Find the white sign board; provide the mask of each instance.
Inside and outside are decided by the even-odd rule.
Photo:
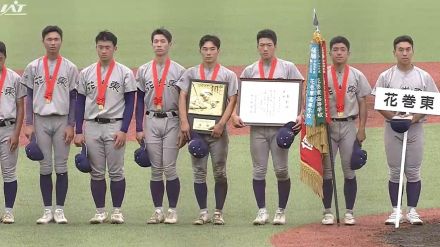
[[[416,113],[430,115],[440,115],[440,93],[421,91],[405,90],[401,89],[385,88],[377,87],[375,94],[375,103],[374,108],[377,110],[395,111],[399,112]]]
[[[243,122],[249,125],[280,126],[290,121],[295,121],[299,113],[301,96],[301,80],[270,80],[248,79],[242,79],[240,87],[239,114]]]

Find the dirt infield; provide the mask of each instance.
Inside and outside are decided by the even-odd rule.
[[[427,210],[420,210],[420,215],[426,224],[422,226],[413,226],[407,223],[402,223],[400,229],[395,229],[394,226],[388,226],[384,225],[384,220],[389,216],[385,214],[372,216],[366,216],[357,218],[357,225],[353,226],[346,226],[342,224],[339,227],[335,225],[331,226],[325,226],[318,223],[306,225],[301,227],[291,229],[275,235],[271,239],[272,246],[281,247],[288,247],[292,246],[299,247],[348,246],[367,247],[380,247],[403,246],[407,247],[424,246],[440,246],[440,238],[438,233],[440,226],[438,223],[440,219],[440,210],[436,209],[431,209]]]

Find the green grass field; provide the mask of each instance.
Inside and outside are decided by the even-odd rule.
[[[43,54],[43,48],[41,42],[41,31],[45,25],[56,24],[64,28],[65,36],[62,54],[70,59],[80,67],[87,66],[97,59],[94,47],[94,39],[99,30],[108,29],[114,32],[119,38],[118,60],[131,67],[137,67],[152,58],[149,36],[154,28],[162,26],[169,28],[175,37],[172,57],[187,67],[199,63],[198,42],[201,36],[207,33],[218,34],[223,42],[221,60],[224,65],[243,65],[251,63],[258,58],[255,38],[257,31],[263,28],[271,28],[278,32],[279,39],[278,46],[279,56],[300,64],[308,63],[308,45],[313,31],[312,20],[312,9],[317,8],[320,25],[324,37],[328,39],[339,34],[346,35],[352,42],[352,63],[392,62],[392,40],[398,35],[407,33],[415,38],[416,61],[437,61],[439,56],[440,43],[436,41],[438,37],[437,31],[439,1],[425,0],[421,2],[408,0],[392,1],[336,0],[332,1],[320,0],[307,1],[301,0],[275,0],[271,1],[255,0],[227,0],[212,2],[201,0],[180,1],[174,0],[166,1],[152,0],[141,2],[132,0],[120,1],[115,0],[99,1],[78,0],[74,1],[64,0],[57,1],[49,0],[21,0],[26,6],[27,16],[0,16],[0,20],[3,27],[0,31],[0,39],[6,42],[9,50],[8,64],[11,68],[22,69],[33,59]]]
[[[178,207],[180,222],[176,225],[146,225],[146,220],[153,211],[148,182],[151,170],[138,167],[133,161],[132,154],[137,145],[133,142],[128,144],[126,155],[126,168],[127,190],[123,208],[127,223],[123,225],[89,225],[88,220],[94,215],[94,206],[89,187],[89,176],[78,172],[73,164],[73,155],[77,152],[77,148],[72,149],[69,178],[69,191],[65,209],[69,225],[57,225],[53,224],[38,226],[34,222],[42,214],[42,203],[38,182],[38,164],[26,159],[23,150],[20,151],[19,168],[19,190],[15,209],[16,223],[12,225],[0,225],[1,236],[7,236],[7,246],[269,246],[270,236],[288,228],[314,222],[321,222],[321,202],[306,186],[299,181],[299,173],[298,140],[292,145],[290,159],[290,172],[292,180],[292,190],[287,213],[288,224],[282,227],[269,225],[256,227],[251,224],[257,210],[251,184],[251,165],[248,136],[232,136],[230,144],[230,155],[228,161],[229,192],[224,211],[226,226],[194,226],[190,224],[198,213],[198,208],[193,192],[191,166],[189,160],[189,153],[184,148],[179,156],[178,165],[182,188]],[[357,172],[358,182],[358,198],[355,209],[357,216],[387,212],[390,208],[387,186],[387,171],[383,143],[382,128],[368,129],[365,147],[369,154],[367,166]],[[437,142],[436,135],[440,130],[440,125],[426,125],[426,146],[423,170],[423,187],[419,208],[438,207],[438,179],[435,143]],[[267,205],[272,217],[277,205],[276,182],[272,167],[267,176]],[[341,170],[338,162],[337,177],[340,207],[344,208]],[[209,197],[208,206],[212,209],[214,205],[212,175],[209,178]],[[111,209],[111,199],[107,197],[107,208]]]

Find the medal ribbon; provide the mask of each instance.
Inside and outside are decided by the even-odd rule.
[[[259,64],[259,70],[260,78],[263,79],[273,79],[273,75],[277,64],[277,59],[275,58],[273,58],[271,62],[271,65],[268,78],[266,78],[264,74],[263,61],[264,60],[260,59]]]
[[[342,84],[340,87],[339,84],[338,79],[336,73],[335,67],[331,66],[332,77],[335,93],[336,91],[336,108],[338,115],[342,114],[344,113],[345,97],[349,72],[349,66],[345,64],[344,71]]]
[[[105,95],[108,83],[114,67],[115,65],[115,60],[112,60],[109,65],[109,67],[107,73],[106,73],[104,81],[102,81],[101,68],[101,63],[98,61],[96,68],[97,80],[98,94],[96,102],[100,108],[103,108],[105,103]]]
[[[7,69],[5,65],[2,66],[2,71],[0,79],[0,92],[2,92],[5,79],[6,79],[7,71]]]
[[[211,79],[209,80],[215,81],[218,74],[220,68],[220,64],[216,64],[216,65],[213,72],[211,76]],[[206,79],[205,75],[204,68],[203,64],[200,64],[199,69],[200,76],[201,80],[206,80],[205,77]]]
[[[59,55],[58,54],[56,61],[56,65],[52,76],[50,76],[49,69],[48,60],[47,56],[43,56],[43,62],[46,85],[46,89],[44,97],[49,103],[52,100],[53,92],[55,86],[55,82],[57,78],[62,59],[63,58]]]
[[[156,60],[153,60],[152,69],[153,75],[153,79],[155,94],[153,101],[153,102],[157,107],[161,108],[161,107],[163,103],[163,96],[162,98],[164,86],[166,83],[166,79],[170,65],[170,63],[171,63],[169,58],[167,58],[164,69],[163,69],[161,78],[162,79],[158,80],[158,74],[156,64]]]

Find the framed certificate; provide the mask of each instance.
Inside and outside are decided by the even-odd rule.
[[[302,91],[302,80],[298,79],[277,79],[273,80],[261,79],[255,79],[241,78],[239,93],[239,114],[243,122],[248,125],[271,126],[281,126],[290,121],[295,121],[300,112]]]
[[[215,124],[220,120],[225,110],[227,104],[228,84],[224,82],[192,79],[191,82],[187,104],[188,116],[189,123],[192,130],[201,133],[210,133]]]

